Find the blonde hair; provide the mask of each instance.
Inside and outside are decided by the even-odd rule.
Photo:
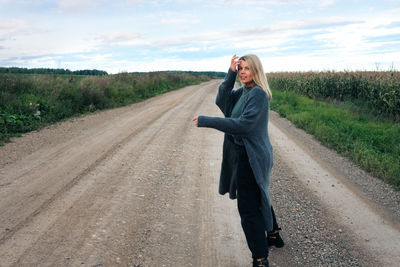
[[[263,68],[262,64],[260,60],[256,55],[252,54],[248,54],[239,58],[239,60],[241,60],[245,61],[248,65],[253,77],[254,82],[264,90],[267,95],[269,99],[272,99],[272,94],[269,87],[266,75]]]

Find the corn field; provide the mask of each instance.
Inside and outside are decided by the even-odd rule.
[[[400,121],[400,72],[396,71],[376,72],[368,72],[293,72],[271,73],[267,74],[269,84],[272,89],[293,91],[302,95],[315,99],[333,99],[341,101],[346,101],[361,100],[365,102],[378,113],[388,117],[396,121]]]

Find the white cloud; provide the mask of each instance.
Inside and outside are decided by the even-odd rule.
[[[141,37],[140,33],[134,32],[124,32],[126,33],[120,32],[113,32],[115,33],[104,34],[98,37],[97,40],[100,40],[101,43],[109,45],[110,44],[120,44],[129,43],[130,41],[139,39]]]
[[[357,59],[363,64],[370,65],[368,59],[378,61],[380,55],[382,64],[391,58],[395,60],[398,55],[393,52],[397,39],[389,39],[400,31],[394,22],[398,21],[398,12],[394,12],[396,4],[392,1],[385,7],[388,2],[384,1],[372,5],[377,8],[373,15],[360,13],[358,11],[368,12],[368,5],[361,1],[353,0],[350,4],[360,8],[354,8],[350,16],[345,16],[341,10],[347,6],[343,1],[327,0],[250,0],[246,2],[239,0],[188,0],[118,0],[112,1],[100,0],[96,1],[88,0],[0,0],[0,12],[8,16],[0,17],[0,62],[10,62],[14,58],[22,66],[45,64],[60,64],[61,57],[64,63],[77,68],[117,69],[123,66],[129,71],[137,70],[186,69],[200,70],[200,66],[205,69],[226,71],[226,60],[211,58],[213,56],[236,51],[240,53],[252,52],[273,61],[272,67],[301,68],[312,68],[337,66],[341,67],[348,63],[355,66]],[[139,56],[146,59],[134,63]],[[121,58],[128,58],[132,61],[121,61]],[[387,48],[383,54],[380,46]],[[84,10],[85,14],[74,14]],[[83,59],[76,54],[88,57]],[[335,8],[327,8],[334,4]]]
[[[112,54],[108,53],[110,54],[99,54],[91,55],[87,55],[81,54],[83,55],[79,55],[76,57],[81,58],[87,60],[102,60],[110,58],[114,55]]]
[[[273,5],[273,6],[277,5],[290,4],[301,4],[304,2],[311,1],[309,0],[248,0],[244,3],[243,0],[218,0],[216,1],[212,1],[212,2],[226,5],[230,5],[234,4],[243,5],[243,4],[250,5],[269,6]]]
[[[29,24],[25,21],[20,19],[9,19],[7,20],[0,20],[0,38],[3,38],[8,37],[11,35],[27,32],[30,28]]]
[[[381,70],[389,70],[392,66],[394,58],[400,58],[400,52],[394,52],[392,53],[383,55],[379,54],[372,54],[339,56],[335,54],[322,56],[302,55],[303,54],[296,55],[273,57],[261,57],[261,58],[265,72],[288,71],[330,71],[334,70],[339,71],[354,71],[375,70],[378,62]],[[399,69],[399,62],[393,64],[394,69]]]
[[[232,47],[252,49],[270,49],[282,45],[291,40],[296,35],[317,32],[320,28],[325,30],[330,28],[342,27],[348,25],[352,25],[357,22],[343,18],[333,17],[331,18],[313,19],[290,21],[280,21],[268,26],[262,27],[256,27],[237,29],[233,30],[229,29],[214,31],[210,31],[188,35],[186,34],[159,39],[150,40],[152,46],[171,51],[174,46],[176,51],[184,51],[177,48],[183,46],[182,50],[188,45],[200,47],[205,46],[212,46],[221,48],[228,47]],[[322,39],[329,39],[328,34]],[[327,34],[331,32],[332,30],[326,30]]]
[[[165,51],[168,52],[172,53],[177,52],[181,52],[179,53],[186,52],[197,52],[201,51],[201,48],[199,47],[183,47],[181,48],[175,47],[171,48],[166,48]]]
[[[125,0],[128,5],[135,6],[140,4],[143,3],[143,0]]]
[[[393,34],[397,34],[400,27],[396,28],[391,28],[377,27],[384,24],[388,20],[376,17],[367,20],[362,23],[346,25],[342,26],[338,29],[328,31],[324,33],[315,35],[315,39],[325,42],[328,47],[332,48],[331,52],[338,52],[349,55],[349,56],[357,54],[365,54],[374,51],[379,44],[368,41],[369,38],[383,36]]]
[[[69,12],[73,12],[91,9],[96,6],[96,2],[95,1],[87,0],[59,0],[59,8],[63,11]]]
[[[324,0],[320,2],[319,6],[322,7],[326,7],[335,5],[335,1],[333,0]]]
[[[164,18],[159,21],[163,24],[196,24],[200,23],[200,20],[196,20],[183,18]]]
[[[127,71],[127,72],[136,71],[142,71],[146,72],[151,71],[176,70],[207,71],[227,71],[229,67],[229,62],[231,55],[229,56],[217,57],[209,59],[191,60],[187,60],[171,56],[163,58],[156,58],[151,60],[145,59],[140,61],[140,60],[131,61],[127,60],[116,61],[111,64],[107,64],[108,68],[105,70],[110,73],[117,73]]]

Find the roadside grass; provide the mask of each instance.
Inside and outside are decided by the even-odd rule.
[[[392,185],[396,190],[400,190],[400,124],[381,117],[374,116],[373,112],[365,112],[365,107],[361,107],[347,103],[329,103],[325,101],[314,100],[288,91],[273,90],[273,98],[271,102],[271,109],[276,111],[282,116],[287,118],[298,127],[303,129],[314,136],[325,145],[335,150],[340,154],[351,159],[363,169],[377,177]]]
[[[44,126],[76,116],[96,111],[124,106],[173,90],[205,81],[210,80],[214,74],[209,75],[185,72],[152,72],[148,73],[122,73],[113,75],[93,76],[74,75],[26,74],[0,73],[0,147],[12,137],[18,137],[23,133],[39,129]]]

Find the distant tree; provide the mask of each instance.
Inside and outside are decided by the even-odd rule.
[[[65,75],[63,74],[70,75],[89,75],[98,76],[107,75],[109,74],[105,71],[97,70],[96,69],[90,70],[82,70],[72,71],[68,69],[62,69],[40,68],[35,68],[27,69],[29,68],[9,67],[0,67],[0,73],[7,73],[28,74],[54,74]]]

